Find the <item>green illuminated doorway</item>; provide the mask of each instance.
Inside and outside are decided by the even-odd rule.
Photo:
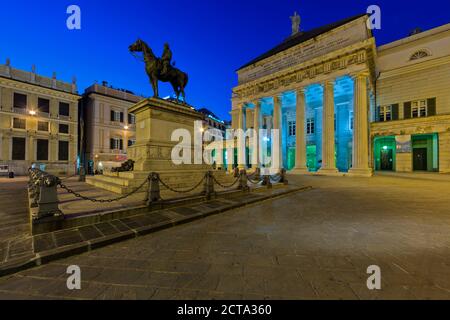
[[[291,170],[295,165],[295,148],[290,148],[288,149],[287,164],[287,170]]]
[[[309,145],[306,147],[307,161],[307,167],[309,171],[315,171],[317,170],[316,163],[317,159],[316,158],[316,145]]]

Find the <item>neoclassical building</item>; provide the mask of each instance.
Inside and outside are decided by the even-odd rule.
[[[238,69],[238,86],[233,89],[231,117],[233,129],[280,129],[279,153],[278,163],[292,173],[314,172],[318,174],[339,175],[372,176],[374,170],[410,171],[419,170],[448,172],[450,163],[450,91],[450,36],[449,25],[414,35],[378,48],[368,23],[368,15],[360,15],[308,31],[300,31],[293,21],[293,34],[277,46]],[[261,136],[258,144],[254,146],[253,139],[248,139],[245,149],[236,148],[243,156],[237,156],[239,167],[250,167],[249,160],[254,152],[260,153]]]

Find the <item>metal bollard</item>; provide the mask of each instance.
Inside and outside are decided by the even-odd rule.
[[[152,172],[149,176],[148,178],[149,182],[147,200],[146,198],[147,204],[147,206],[150,206],[155,203],[161,200],[160,192],[159,179],[159,174],[155,172]]]
[[[286,175],[286,169],[282,168],[280,172],[280,177],[281,175],[280,182],[283,183],[284,185],[288,185],[288,181]]]
[[[254,175],[255,179],[253,180],[258,180],[256,181],[260,180],[261,176],[261,170],[258,166],[255,170],[255,174]]]
[[[245,169],[244,169],[240,171],[239,182],[239,189],[244,190],[242,191],[247,191],[249,190],[248,183],[248,179],[247,174]]]
[[[42,175],[39,181],[39,192],[35,195],[38,195],[38,209],[35,219],[40,219],[45,217],[61,215],[61,211],[60,211],[58,206],[59,202],[57,194],[57,187],[59,180],[57,177],[49,175],[46,176]]]
[[[212,171],[208,171],[206,174],[204,188],[205,188],[204,192],[208,201],[209,201],[214,194],[215,193],[214,188],[213,172]]]
[[[272,184],[270,180],[270,176],[269,175],[265,175],[263,179],[262,185],[263,185],[267,186],[268,189],[271,189],[272,188]]]
[[[239,171],[239,167],[238,169],[237,167],[233,169],[233,175],[236,179],[238,177],[240,172]]]

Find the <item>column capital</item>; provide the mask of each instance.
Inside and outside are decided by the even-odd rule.
[[[326,79],[320,82],[320,83],[323,87],[330,86],[334,86],[335,82],[335,79]]]
[[[305,94],[306,92],[306,88],[304,87],[299,87],[301,88],[296,88],[295,90],[296,94]]]
[[[253,103],[255,107],[260,107],[261,105],[261,99],[257,98],[258,99],[253,100]]]
[[[354,80],[360,78],[365,78],[369,77],[370,73],[368,70],[362,70],[364,71],[359,71],[351,73],[348,75]]]
[[[282,102],[282,94],[277,94],[273,96],[274,104],[281,104]]]

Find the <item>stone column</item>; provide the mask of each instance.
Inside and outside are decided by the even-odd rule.
[[[246,144],[245,133],[246,129],[245,108],[245,104],[241,104],[239,107],[238,120],[238,129],[242,130],[242,132],[238,132],[237,146],[238,156],[238,167],[240,170],[246,168]]]
[[[306,106],[305,99],[305,88],[299,88],[296,92],[296,145],[295,164],[295,168],[290,173],[297,174],[304,174],[308,172],[306,164],[306,145],[305,122],[305,110]]]
[[[353,140],[353,152],[352,167],[349,171],[349,175],[364,176],[372,176],[373,172],[369,164],[369,139],[368,96],[367,86],[368,74],[364,72],[352,76],[354,81],[354,112],[353,110],[354,117]]]
[[[274,132],[272,135],[272,148],[271,152],[272,162],[272,168],[276,170],[280,170],[283,166],[282,147],[282,105],[281,107],[282,101],[281,96],[276,96],[272,99],[274,100],[273,117],[273,126]]]
[[[254,112],[253,116],[254,116],[253,122],[254,126],[254,133],[255,135],[253,141],[253,161],[252,165],[256,168],[260,167],[260,138],[259,134],[261,115],[261,103],[259,99],[254,102],[255,107],[254,108]]]
[[[335,136],[334,119],[335,115],[334,106],[334,80],[326,80],[323,85],[323,104],[322,127],[322,165],[319,171],[319,173],[327,175],[334,175],[339,174],[335,164]]]

